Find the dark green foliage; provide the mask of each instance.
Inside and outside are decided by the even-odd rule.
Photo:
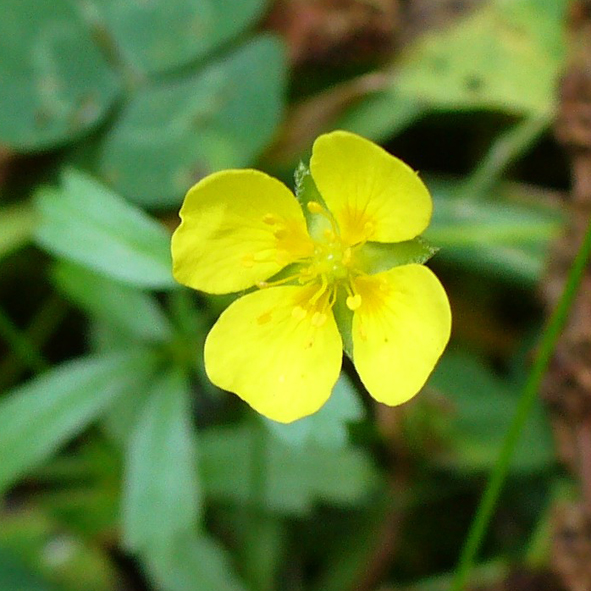
[[[382,563],[383,573],[374,587],[436,591],[449,590],[452,569],[487,473],[492,470],[529,367],[528,352],[544,321],[535,302],[552,240],[561,233],[565,217],[541,175],[526,184],[514,165],[528,159],[534,171],[544,166],[530,155],[542,136],[548,145],[557,80],[564,63],[563,17],[566,0],[491,0],[465,16],[418,36],[380,70],[381,86],[345,103],[334,118],[334,79],[355,84],[350,68],[292,68],[295,39],[282,40],[263,22],[273,3],[262,0],[2,0],[0,14],[0,308],[0,441],[0,591],[352,591]],[[205,175],[223,168],[255,167],[290,180],[293,169],[310,155],[290,145],[335,125],[402,149],[415,142],[415,154],[436,153],[435,169],[409,160],[434,195],[433,219],[424,237],[393,245],[366,245],[367,267],[378,273],[386,260],[432,264],[449,290],[454,316],[454,340],[421,395],[397,410],[375,405],[345,367],[329,402],[316,414],[288,426],[264,420],[234,396],[215,389],[205,375],[202,352],[208,330],[231,298],[214,298],[180,287],[171,274],[170,237],[184,193]],[[477,571],[478,582],[498,581],[511,563],[547,564],[549,498],[567,496],[555,468],[554,450],[543,408],[535,407],[512,462],[511,483]],[[288,90],[294,87],[320,101],[312,117],[299,120]],[[296,193],[301,202],[320,199],[304,164],[296,171]],[[474,156],[475,170],[446,169],[460,147]],[[346,341],[350,333],[351,311],[339,300],[335,312]],[[446,136],[444,147],[424,141],[420,126]],[[292,149],[294,163],[273,158],[274,153]],[[556,157],[549,165],[565,176]],[[389,543],[394,555],[383,558]]]

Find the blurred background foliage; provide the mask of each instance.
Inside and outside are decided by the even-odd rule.
[[[447,590],[458,552],[513,410],[544,315],[537,298],[549,246],[564,225],[562,194],[568,186],[567,160],[551,136],[557,81],[565,64],[565,0],[11,0],[0,1],[0,354],[0,590],[5,591],[208,591]],[[455,322],[452,343],[421,396],[399,409],[374,406],[346,365],[330,402],[316,415],[287,426],[262,420],[236,398],[215,389],[205,378],[201,354],[205,334],[228,300],[194,293],[175,284],[170,273],[169,240],[184,193],[198,179],[220,168],[256,166],[293,184],[291,174],[319,132],[347,128],[379,142],[420,171],[433,193],[436,211],[426,237],[442,249],[431,262],[449,291]],[[542,568],[548,560],[548,505],[569,491],[557,466],[547,420],[540,404],[530,419],[513,462],[511,476],[476,573],[478,583],[497,580],[514,564]]]

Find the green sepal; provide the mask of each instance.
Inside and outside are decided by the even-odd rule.
[[[385,243],[369,242],[363,245],[355,254],[356,259],[359,267],[369,274],[374,274],[385,271],[397,266],[412,264],[423,264],[431,258],[439,249],[431,245],[419,236],[414,239],[396,243]]]
[[[329,220],[332,218],[332,214],[326,205],[314,181],[308,166],[300,161],[294,173],[295,183],[295,191],[296,197],[302,208],[310,235],[314,238],[320,237],[323,231],[334,227],[334,217],[332,224]],[[319,204],[325,209],[326,216],[311,213],[307,205],[311,202],[315,202]]]
[[[307,212],[307,203],[311,201],[315,201],[325,206],[323,199],[319,192],[313,179],[309,168],[304,162],[300,161],[294,172],[295,188],[295,194],[306,214]]]
[[[334,317],[343,342],[343,349],[346,355],[353,361],[353,352],[352,329],[353,312],[346,306],[346,294],[342,293],[339,293],[334,305],[333,310]]]

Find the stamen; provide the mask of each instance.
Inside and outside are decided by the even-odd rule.
[[[279,227],[278,229],[274,230],[273,234],[276,239],[280,240],[285,238],[288,234],[287,230],[283,227]]]
[[[316,311],[313,315],[312,317],[311,324],[315,327],[320,327],[326,323],[327,319],[327,314],[323,312]]]
[[[272,316],[271,312],[268,311],[257,317],[257,323],[260,325],[266,324],[272,320]]]
[[[329,221],[331,225],[333,233],[335,237],[339,234],[339,230],[333,217],[321,204],[315,201],[309,201],[306,205],[309,212],[313,214],[319,214]]]
[[[318,202],[314,201],[309,201],[307,204],[307,208],[310,213],[317,214],[324,214],[325,212],[322,206]]]
[[[366,339],[367,341],[367,332],[363,323],[361,322],[359,322],[358,327],[360,338],[365,341]]]
[[[321,283],[320,287],[309,300],[310,304],[314,305],[326,291],[326,289],[328,285],[327,279],[325,275],[321,275]]]
[[[352,251],[351,247],[347,247],[344,251],[342,257],[342,264],[348,267],[351,263],[352,257]]]
[[[328,301],[328,308],[331,309],[334,305],[336,301],[337,293],[337,289],[335,286],[331,286]]]
[[[283,278],[272,281],[258,281],[257,285],[260,289],[264,289],[269,287],[273,287],[285,284],[294,281],[299,278],[299,274],[294,274]]]
[[[292,315],[295,319],[299,320],[303,320],[307,315],[307,311],[302,307],[298,305],[292,309]]]
[[[270,225],[273,225],[278,223],[279,222],[279,218],[275,215],[270,213],[268,213],[264,215],[262,219],[263,223]]]
[[[361,305],[362,301],[361,295],[359,294],[354,294],[356,295],[351,295],[347,297],[346,302],[347,307],[351,310],[354,311],[358,309]]]
[[[336,239],[336,235],[334,231],[330,229],[325,229],[323,233],[325,238],[330,242],[334,242]]]

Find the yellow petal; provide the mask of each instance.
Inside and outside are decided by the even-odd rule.
[[[192,288],[212,293],[227,293],[248,288],[276,273],[288,264],[311,251],[312,245],[307,233],[305,219],[296,198],[286,186],[276,179],[256,170],[229,170],[211,174],[191,188],[187,194],[180,212],[181,222],[172,239],[173,273],[177,281]]]
[[[287,423],[316,412],[326,401],[339,375],[342,357],[342,342],[332,312],[320,327],[312,321],[313,315],[305,312],[302,306],[314,291],[307,287],[295,286],[280,286],[256,291],[237,300],[224,311],[207,337],[205,347],[205,367],[210,380],[219,387],[237,394],[257,411],[272,420]]]
[[[432,202],[428,190],[415,172],[403,162],[370,141],[349,132],[336,131],[318,137],[314,144],[310,165],[311,173],[321,195],[340,227],[343,239],[351,245],[366,240],[381,242],[397,242],[411,239],[422,233],[429,223],[432,211]]]
[[[361,297],[361,305],[354,313],[352,329],[354,363],[362,381],[371,395],[377,400],[389,405],[398,405],[413,397],[423,386],[441,355],[449,339],[451,326],[451,313],[446,293],[435,275],[425,266],[412,264],[393,268],[388,271],[357,279],[355,285]]]

